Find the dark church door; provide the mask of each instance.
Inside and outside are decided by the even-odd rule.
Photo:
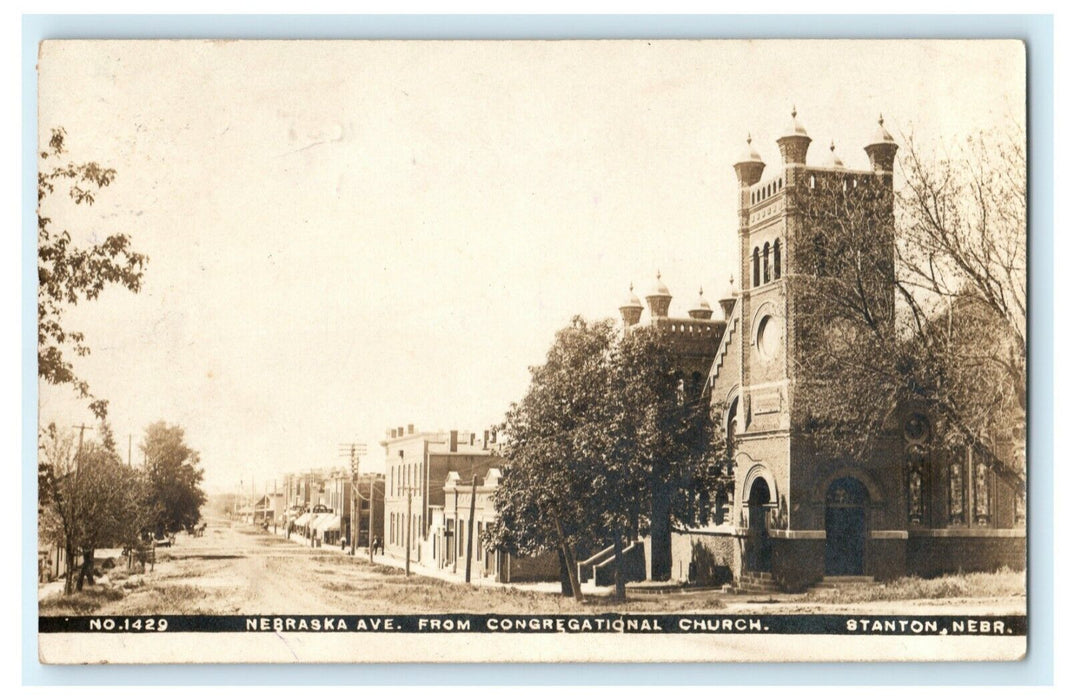
[[[748,507],[749,525],[749,534],[747,551],[748,567],[749,571],[766,572],[771,571],[771,545],[767,525],[767,506],[770,500],[770,490],[763,478],[757,478],[751,488]]]
[[[826,537],[825,576],[843,576],[862,575],[864,571],[864,551],[866,536],[866,508],[868,500],[866,488],[856,479],[844,478],[835,481],[828,490],[825,515]]]

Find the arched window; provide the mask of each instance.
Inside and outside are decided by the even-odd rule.
[[[760,285],[760,251],[758,246],[753,252],[753,277],[752,286],[756,287]]]
[[[773,269],[774,279],[779,279],[781,276],[781,244],[779,239],[776,239],[773,248]]]
[[[734,445],[735,437],[738,431],[738,425],[739,417],[738,413],[739,405],[739,399],[735,398],[727,411],[725,430],[728,455],[728,459],[733,458]]]
[[[770,244],[765,242],[763,252],[763,278],[766,282],[771,279],[770,272],[770,265],[771,261],[770,257]]]

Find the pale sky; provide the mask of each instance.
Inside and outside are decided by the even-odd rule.
[[[182,425],[201,457],[209,490],[261,486],[288,471],[343,465],[338,443],[368,442],[363,469],[382,469],[380,440],[390,425],[477,431],[499,421],[528,385],[528,366],[541,363],[556,331],[574,315],[614,317],[631,281],[644,297],[659,270],[674,295],[672,315],[684,315],[701,285],[714,306],[737,271],[735,162],[749,131],[771,174],[780,167],[777,145],[793,104],[813,140],[808,162],[823,165],[831,139],[848,167],[867,168],[866,146],[881,112],[898,141],[906,130],[931,147],[1025,118],[1024,51],[1014,42],[293,42],[50,42],[40,52],[40,127],[43,144],[51,126],[66,127],[71,158],[115,167],[119,176],[91,208],[49,207],[57,224],[85,237],[125,231],[150,259],[140,294],[114,289],[68,313],[67,327],[84,331],[93,354],[74,363],[96,394],[110,400],[110,418],[122,448],[133,433],[135,459],[144,427],[157,419]],[[92,418],[69,388],[41,387],[41,420],[70,426]]]

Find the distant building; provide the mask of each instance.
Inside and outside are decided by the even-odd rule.
[[[392,428],[380,443],[385,449],[386,463],[384,509],[384,551],[393,557],[405,558],[407,548],[413,561],[423,560],[426,539],[429,533],[431,507],[445,505],[444,485],[450,472],[455,472],[462,478],[470,479],[472,475],[491,466],[499,466],[500,458],[494,451],[494,435],[488,430],[479,435],[472,432],[419,432],[410,424],[406,427]]]
[[[314,506],[322,503],[326,487],[327,473],[323,470],[310,470],[303,472],[286,474],[283,478],[283,491],[287,512],[292,512],[298,510],[302,512],[311,510]]]
[[[526,581],[555,580],[559,578],[559,561],[555,551],[536,557],[519,557],[487,547],[482,540],[489,526],[498,519],[494,503],[494,495],[502,480],[502,471],[494,466],[488,466],[465,480],[456,472],[449,472],[443,489],[445,504],[431,507],[431,525],[428,537],[431,555],[430,565],[464,575],[470,559],[472,579],[486,578],[505,583]]]
[[[252,510],[253,524],[275,524],[283,516],[285,499],[284,494],[280,493],[267,493],[261,496],[254,504]]]
[[[384,475],[376,473],[364,473],[359,476],[357,492],[359,496],[357,507],[359,515],[359,529],[356,544],[357,548],[365,548],[370,546],[375,534],[382,541],[384,532],[386,479]],[[345,539],[350,542],[351,521],[346,510]]]

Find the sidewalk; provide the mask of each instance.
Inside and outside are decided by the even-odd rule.
[[[411,573],[454,583],[485,587],[511,588],[519,590],[543,593],[560,593],[560,583],[556,581],[521,583],[503,583],[490,578],[479,577],[473,570],[470,585],[465,582],[465,573],[462,569],[454,573],[451,569],[442,569],[426,566],[413,560],[409,563]],[[405,560],[381,553],[374,555],[374,563],[401,570],[405,569]],[[596,587],[592,580],[581,584],[582,594],[599,595],[606,595],[613,592],[612,586]],[[343,549],[337,545],[324,544],[316,548],[331,553],[349,555],[348,549]],[[310,540],[294,533],[287,539],[305,546],[310,546]],[[354,557],[370,562],[370,558],[367,548],[358,548]],[[278,537],[285,537],[280,533]]]

